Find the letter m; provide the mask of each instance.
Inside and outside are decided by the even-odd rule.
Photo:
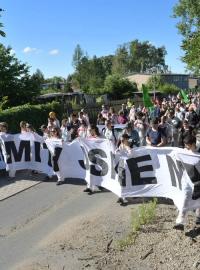
[[[20,143],[18,151],[17,152],[16,146],[14,141],[7,141],[6,143],[5,141],[5,146],[6,152],[8,156],[7,161],[8,164],[13,162],[12,159],[12,155],[13,153],[14,161],[17,162],[21,161],[23,153],[24,151],[25,153],[25,160],[23,161],[29,161],[31,160],[30,155],[30,141],[20,141]]]

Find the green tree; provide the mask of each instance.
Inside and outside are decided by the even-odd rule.
[[[84,55],[84,53],[79,44],[78,43],[74,51],[72,62],[72,66],[73,66],[76,71],[78,67],[81,62],[82,59]]]
[[[182,59],[187,65],[187,68],[192,71],[196,74],[200,74],[200,1],[198,0],[179,0],[179,1],[175,6],[173,12],[174,17],[179,19],[179,21],[177,25],[177,27],[180,33],[183,37],[182,44],[181,46],[185,53]]]
[[[68,75],[67,79],[65,83],[64,92],[68,93],[69,92],[73,92],[72,83],[72,75]]]
[[[130,82],[128,79],[124,79],[124,78],[117,74],[113,74],[115,75],[108,75],[105,80],[104,85],[104,93],[107,93],[111,95],[112,96],[117,96],[123,97],[130,96],[132,93],[137,91],[137,87],[135,83]]]
[[[9,47],[7,48],[1,44],[0,45],[0,98],[0,102],[5,101],[5,96],[7,97],[6,104],[8,106],[14,106],[19,105],[33,101],[35,97],[39,94],[39,90],[36,86],[36,82],[34,78],[29,75],[29,67],[25,64],[21,63],[11,52],[11,48]]]
[[[163,84],[163,83],[162,79],[160,75],[154,74],[156,75],[152,75],[149,79],[146,85],[147,88],[151,90],[155,90],[154,89],[156,90],[160,88]]]
[[[182,90],[176,86],[177,85],[165,83],[161,85],[158,90],[163,93],[166,94],[177,94]]]
[[[121,46],[116,50],[116,52],[114,58],[113,57],[112,73],[115,73],[123,76],[124,75],[128,72],[128,67],[129,57],[127,49],[125,45]]]
[[[160,47],[157,48],[147,41],[141,42],[136,39],[128,43],[129,49],[129,56],[130,54],[129,61],[129,68],[130,72],[144,72],[153,68],[155,68],[161,71],[166,69],[165,60],[165,55],[167,54],[166,50],[164,46]]]
[[[2,30],[1,29],[3,28],[3,24],[0,22],[0,36],[5,37],[6,35],[4,31]],[[0,8],[0,19],[1,17],[1,13],[3,10],[4,9]]]

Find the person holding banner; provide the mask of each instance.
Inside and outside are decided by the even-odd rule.
[[[183,206],[183,210],[181,211],[179,211],[176,221],[176,223],[173,228],[177,230],[179,230],[183,231],[186,220],[187,209],[186,211]],[[195,137],[190,134],[184,139],[185,148],[192,153],[199,154],[197,151],[196,144],[196,137]],[[199,179],[192,179],[195,181],[194,186],[192,197],[193,200],[195,200],[199,198],[200,196],[199,197],[200,192]],[[186,194],[185,198],[184,205],[185,207],[187,204],[188,199],[190,199],[188,195],[191,191],[191,188],[186,185],[184,186],[183,187],[183,191],[184,190]],[[196,214],[196,225],[200,225],[200,208],[197,208],[195,212]],[[200,159],[200,154],[199,157]],[[195,185],[196,183],[196,187]]]
[[[99,139],[101,138],[98,127],[95,125],[91,124],[89,130],[89,136],[86,138],[94,140]],[[96,186],[87,183],[87,185],[85,189],[84,188],[83,192],[87,192],[89,194],[87,195],[92,195],[94,191],[95,187]],[[98,186],[99,191],[100,190],[103,190],[104,188],[100,186]]]
[[[152,124],[148,131],[147,132],[146,140],[147,144],[148,145],[156,147],[161,147],[166,145],[167,141],[166,134],[164,130],[159,127],[159,122],[157,118],[156,118],[152,120]]]

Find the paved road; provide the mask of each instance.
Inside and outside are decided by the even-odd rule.
[[[105,201],[109,203],[115,202],[116,198],[113,194],[109,192],[101,193],[89,196],[81,191],[85,188],[84,183],[79,180],[73,181],[68,180],[67,184],[60,186],[56,186],[54,182],[42,182],[23,192],[0,202],[0,269],[5,270],[12,269],[26,258],[35,254],[37,254],[37,246],[41,239],[46,238],[53,230],[64,222],[83,213],[87,213],[97,207],[101,207]]]

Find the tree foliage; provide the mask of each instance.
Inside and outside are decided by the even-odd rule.
[[[0,36],[5,37],[6,35],[4,31],[2,30],[3,26],[3,25],[0,21]],[[0,8],[0,19],[1,17],[1,13],[3,10],[4,9]]]
[[[148,42],[139,42],[137,39],[128,43],[123,44],[118,47],[114,55],[103,56],[101,57],[93,56],[91,59],[86,53],[85,55],[79,44],[76,47],[73,55],[73,59],[72,63],[75,69],[74,73],[72,75],[72,83],[73,87],[78,88],[87,93],[94,94],[103,93],[110,90],[105,86],[107,83],[105,78],[115,78],[120,78],[131,72],[144,72],[149,71],[150,73],[153,68],[160,71],[164,71],[166,69],[165,60],[166,51],[164,47],[157,48]],[[125,94],[127,91],[123,88]],[[109,75],[113,75],[113,77],[109,77]],[[119,80],[119,85],[121,82]]]
[[[11,52],[11,48],[9,47],[7,48],[0,44],[0,98],[0,102],[5,101],[5,97],[7,97],[6,106],[14,106],[19,105],[33,101],[35,97],[39,94],[39,90],[38,81],[35,77],[35,75],[31,76],[29,74],[29,67],[25,64],[21,63]]]
[[[122,97],[130,96],[132,93],[137,91],[137,87],[135,83],[130,82],[129,80],[124,78],[117,74],[113,74],[115,75],[108,75],[105,80],[104,87],[104,91],[112,96],[118,96]]]
[[[183,61],[187,64],[187,68],[197,74],[200,74],[200,1],[198,0],[179,0],[179,2],[175,5],[174,10],[174,17],[179,19],[179,21],[177,25],[177,27],[179,31],[183,37],[182,44],[182,49],[184,50],[185,54],[182,58]]]

